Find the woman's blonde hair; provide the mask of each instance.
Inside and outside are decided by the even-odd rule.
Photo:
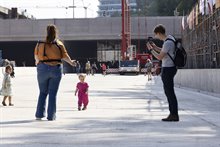
[[[47,32],[46,43],[50,43],[54,41],[57,37],[57,29],[55,25],[51,24],[47,26]]]

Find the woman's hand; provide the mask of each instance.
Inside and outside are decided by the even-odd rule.
[[[76,66],[75,60],[71,60],[68,56],[68,58],[65,58],[61,59],[68,63],[72,66]]]
[[[71,60],[72,62],[71,66],[72,64],[72,66],[76,66],[76,60]]]

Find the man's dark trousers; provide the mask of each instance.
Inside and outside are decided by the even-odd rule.
[[[162,75],[161,75],[163,83],[164,91],[168,101],[169,105],[169,110],[171,115],[178,115],[178,104],[174,89],[174,76],[175,76],[177,72],[177,68],[175,67],[163,67],[162,70]]]

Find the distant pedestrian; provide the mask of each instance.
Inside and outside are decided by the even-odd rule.
[[[102,73],[105,77],[107,68],[104,62],[101,67],[102,67]]]
[[[145,65],[146,70],[147,68],[147,72],[146,71],[145,76],[147,74],[148,78],[148,81],[152,80],[152,63],[150,59],[148,59],[146,64]]]
[[[9,106],[14,106],[14,104],[12,104],[12,84],[11,79],[12,67],[11,65],[7,65],[5,68],[4,78],[3,79],[1,91],[1,95],[4,96],[2,103],[3,106],[7,106],[6,101],[8,97],[9,102]]]
[[[64,61],[68,63],[74,67],[75,63],[69,56],[64,45],[57,37],[57,30],[55,25],[48,25],[47,28],[47,36],[45,41],[38,42],[35,48],[35,60],[37,67],[37,77],[39,88],[40,93],[39,94],[37,108],[36,113],[35,115],[37,120],[41,120],[45,115],[46,98],[47,98],[48,94],[49,96],[47,113],[47,117],[48,121],[52,121],[56,119],[56,108],[57,94],[62,76],[62,61]]]
[[[90,61],[88,61],[85,66],[86,74],[89,75],[90,75],[91,71],[91,68]]]
[[[101,65],[102,67],[101,62],[100,60],[97,64],[98,71],[96,72],[101,73],[102,73],[102,69]]]
[[[170,35],[166,35],[166,31],[164,26],[162,25],[157,25],[154,30],[154,33],[156,37],[157,38],[164,41],[163,47],[161,48],[157,47],[154,43],[147,43],[147,46],[149,50],[152,54],[155,57],[159,60],[162,60],[162,75],[161,75],[163,83],[164,91],[167,97],[167,98],[169,105],[169,109],[170,113],[168,117],[161,120],[164,121],[179,121],[178,108],[178,104],[174,89],[174,78],[177,72],[177,69],[171,57],[174,58],[175,44],[175,39],[174,37]]]
[[[92,70],[91,71],[93,76],[95,74],[98,69],[96,64],[95,61],[92,65]]]
[[[88,90],[89,86],[85,81],[85,75],[80,74],[79,77],[80,82],[78,83],[77,84],[75,92],[75,97],[78,92],[78,109],[79,111],[84,110],[88,109],[87,108],[88,102],[89,104],[88,94]],[[83,103],[83,107],[81,110],[82,105]]]
[[[76,64],[76,73],[79,74],[81,70],[81,65],[79,61],[77,61]]]

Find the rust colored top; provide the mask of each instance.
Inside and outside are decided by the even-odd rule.
[[[40,61],[47,60],[60,60],[64,58],[69,58],[69,56],[64,45],[60,40],[56,40],[57,44],[58,45],[54,44],[44,43],[39,43],[36,45],[34,54],[38,57],[39,61],[37,64],[39,64]],[[55,61],[51,62],[44,62],[44,63],[49,65],[54,66],[61,64],[61,62]],[[44,52],[45,49],[45,54]]]

